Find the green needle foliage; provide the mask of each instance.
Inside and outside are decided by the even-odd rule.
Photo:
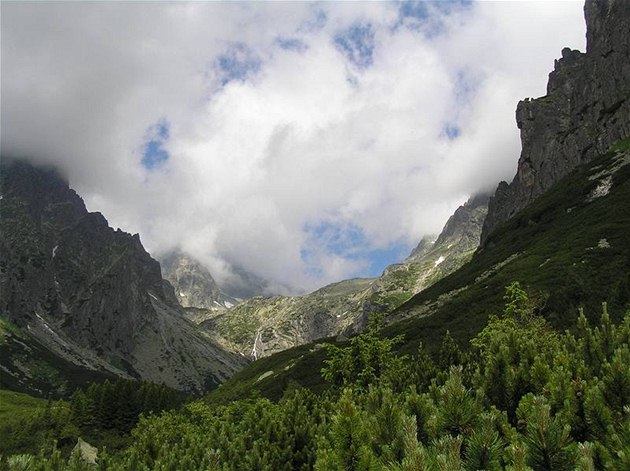
[[[434,359],[421,347],[413,357],[401,356],[395,351],[399,340],[382,337],[378,318],[372,321],[366,332],[351,339],[345,346],[330,347],[322,373],[330,388],[317,393],[293,385],[278,402],[260,398],[238,400],[220,406],[200,399],[175,409],[176,399],[166,390],[146,385],[133,394],[128,385],[105,383],[74,394],[72,401],[58,408],[40,406],[29,430],[38,429],[40,449],[24,448],[24,434],[19,441],[4,441],[0,470],[71,470],[88,469],[79,456],[55,445],[54,438],[96,430],[123,434],[132,429],[123,449],[99,450],[98,467],[113,470],[189,470],[458,471],[630,470],[630,312],[616,325],[604,304],[598,325],[591,325],[581,312],[573,332],[557,332],[537,314],[536,307],[519,284],[507,286],[504,312],[492,317],[466,350],[461,348],[447,332],[438,355]],[[60,430],[57,414],[62,414],[75,428]]]

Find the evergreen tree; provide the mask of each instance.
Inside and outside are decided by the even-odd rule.
[[[544,397],[529,395],[522,400],[518,410],[519,419],[525,424],[524,442],[527,450],[527,464],[536,470],[545,471],[554,471],[573,470],[575,463],[575,452],[570,435],[570,428],[567,424],[563,424],[557,417],[552,417],[550,413],[550,407]]]
[[[408,377],[408,368],[405,363],[406,357],[398,357],[393,351],[394,346],[402,342],[402,336],[398,336],[392,339],[380,336],[380,325],[382,318],[374,314],[370,320],[367,330],[351,339],[349,347],[338,347],[330,344],[326,345],[329,358],[325,361],[325,365],[321,372],[323,379],[336,386],[352,386],[360,389],[367,390],[368,386],[377,382],[390,385],[400,390],[405,383],[404,379]]]
[[[462,353],[459,347],[452,337],[449,330],[447,330],[442,341],[437,365],[440,370],[448,371],[451,366],[460,365],[462,361]]]

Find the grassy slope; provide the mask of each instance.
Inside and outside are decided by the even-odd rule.
[[[0,390],[0,454],[28,453],[37,453],[39,446],[43,445],[38,432],[45,433],[42,426],[44,421],[36,418],[44,416],[49,401],[13,391]],[[60,407],[66,407],[65,403],[56,402],[50,404],[51,412],[57,412],[56,409]],[[33,423],[39,423],[40,427],[33,427]]]
[[[25,415],[30,415],[36,411],[42,409],[46,406],[47,400],[33,397],[26,394],[12,391],[0,390],[0,422],[4,422],[10,419],[12,420],[16,420]]]
[[[599,303],[608,301],[612,315],[618,320],[630,306],[630,212],[627,205],[630,200],[630,165],[624,166],[613,175],[613,190],[607,195],[587,203],[588,196],[601,179],[589,179],[590,176],[615,165],[615,154],[607,154],[576,170],[522,212],[496,229],[485,248],[477,252],[471,262],[414,297],[391,314],[392,319],[408,318],[392,324],[384,330],[387,335],[405,334],[405,341],[401,348],[403,353],[413,353],[420,342],[435,352],[447,328],[462,345],[482,328],[490,314],[500,312],[503,304],[504,287],[512,281],[520,281],[531,295],[541,300],[543,314],[559,329],[573,326],[578,306],[584,306],[587,315],[599,316]],[[307,344],[252,363],[209,396],[209,401],[222,401],[246,396],[252,391],[277,399],[292,381],[317,390],[323,387],[319,373],[326,352]],[[604,238],[611,247],[599,249],[598,242]],[[630,141],[625,141],[618,147],[630,152]],[[260,379],[263,373],[274,372]]]

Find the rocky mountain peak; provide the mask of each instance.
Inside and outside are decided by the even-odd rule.
[[[578,166],[607,151],[615,143],[630,136],[630,14],[630,2],[622,0],[588,0],[584,8],[587,27],[587,53],[565,48],[549,76],[547,95],[536,99],[526,99],[517,104],[516,121],[521,132],[522,150],[516,174],[511,184],[501,182],[489,203],[489,209],[482,233],[482,244],[486,243],[493,229],[522,209]]]
[[[410,260],[422,257],[424,255],[431,249],[437,238],[437,236],[433,235],[429,235],[423,237],[418,244],[412,251],[409,256],[407,260]]]
[[[227,295],[221,290],[207,268],[192,256],[178,249],[166,254],[160,258],[163,276],[174,288],[176,297],[183,307],[191,307],[209,309],[223,309],[228,308],[236,304],[238,300]]]
[[[160,266],[143,247],[139,236],[112,229],[102,214],[88,212],[82,200],[55,170],[35,167],[24,161],[0,161],[0,191],[2,198],[0,209],[0,316],[21,328],[56,355],[82,367],[163,382],[175,388],[202,391],[208,382],[217,384],[243,362],[239,358],[222,351],[184,319],[182,309],[167,288],[161,275]],[[3,357],[0,367],[10,370],[16,365]]]
[[[477,248],[481,230],[486,215],[489,198],[488,194],[478,194],[472,196],[449,217],[439,236],[425,236],[411,253],[405,262],[421,261],[430,253],[440,249],[445,254],[460,250],[468,252]]]

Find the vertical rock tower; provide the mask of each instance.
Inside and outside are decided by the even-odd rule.
[[[584,8],[587,30],[587,53],[565,48],[560,59],[556,60],[554,71],[550,72],[546,95],[536,99],[525,99],[517,105],[516,120],[521,133],[522,148],[517,171],[512,183],[501,182],[491,200],[481,239],[482,246],[486,244],[493,229],[526,206],[578,166],[607,151],[618,141],[630,137],[630,0],[587,0]]]

